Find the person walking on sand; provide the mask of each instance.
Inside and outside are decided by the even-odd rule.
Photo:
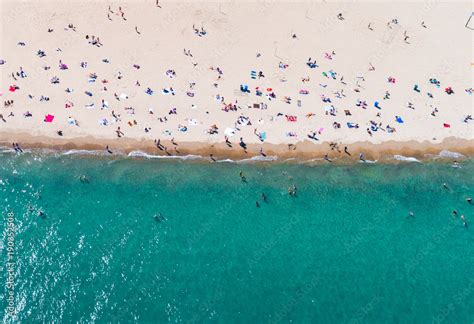
[[[348,148],[346,145],[344,148],[344,153],[348,155],[349,156],[351,156],[350,151],[349,153]]]
[[[232,147],[232,143],[230,142],[228,137],[226,135],[225,138],[225,142],[227,146],[231,148]]]

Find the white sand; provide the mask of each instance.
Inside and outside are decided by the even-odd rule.
[[[14,100],[14,105],[0,109],[6,123],[0,121],[0,137],[11,139],[13,135],[23,133],[58,138],[57,131],[62,130],[66,139],[90,136],[100,140],[117,138],[115,131],[119,125],[128,139],[172,139],[189,142],[223,142],[225,129],[234,127],[240,114],[250,118],[251,126],[242,126],[230,140],[237,143],[241,136],[248,143],[260,143],[253,129],[266,133],[266,143],[294,143],[308,139],[307,133],[324,129],[317,137],[321,141],[338,141],[344,144],[365,141],[380,143],[388,141],[429,141],[438,143],[449,137],[472,140],[474,121],[464,122],[466,116],[473,113],[472,97],[465,90],[472,87],[473,74],[472,57],[473,31],[464,26],[473,10],[471,2],[441,3],[429,1],[413,3],[281,3],[259,2],[231,3],[181,3],[160,1],[161,8],[156,8],[154,0],[127,2],[92,1],[30,2],[1,0],[1,35],[0,58],[7,62],[0,66],[0,89],[2,101]],[[224,112],[222,103],[215,100],[217,94],[224,96],[226,104],[237,101],[238,111]],[[371,120],[383,125],[371,136],[366,132]],[[86,35],[99,37],[103,47],[93,46],[85,39]],[[21,66],[28,76],[14,81],[10,73],[19,71]],[[112,21],[107,18],[109,4],[115,13],[122,7],[126,20],[115,14],[110,14]],[[265,78],[250,79],[250,70],[263,71]],[[269,101],[265,96],[267,86],[274,90],[277,98]],[[333,105],[337,110],[336,116],[326,115],[324,106]],[[193,32],[193,23],[208,33],[201,38]],[[267,110],[248,108],[252,103],[267,103]],[[320,66],[312,70],[305,64],[310,56]],[[172,86],[177,95],[162,95],[161,89]],[[242,83],[248,85],[251,93],[245,95],[238,89]],[[210,135],[205,132],[214,124],[218,126],[218,134]],[[331,70],[337,72],[336,80],[321,75]],[[51,124],[42,121],[47,113],[56,116]],[[358,99],[367,101],[367,109],[355,106]],[[430,77],[441,81],[440,89],[429,83]],[[87,83],[90,72],[98,75],[95,83]],[[68,116],[77,119],[79,126],[68,125]],[[359,129],[348,129],[346,122],[359,123]],[[176,71],[176,77],[168,78],[164,73],[169,69]],[[296,115],[298,122],[288,122],[284,115]],[[262,97],[255,96],[256,85],[265,91]],[[128,99],[115,100],[114,94],[128,94]],[[114,122],[111,111],[121,115],[121,122]],[[221,81],[211,66],[223,70]],[[59,70],[59,60],[68,65],[68,70]],[[35,54],[40,48],[47,54],[41,59]],[[101,109],[102,98],[109,103],[109,109]],[[98,120],[108,119],[109,126],[100,126]],[[456,93],[449,95],[443,90],[451,86]],[[60,84],[50,84],[53,76],[59,77]],[[290,65],[287,69],[279,69],[279,61]],[[178,131],[178,124],[187,126],[187,132]],[[396,128],[394,133],[385,132],[387,125]],[[11,84],[21,88],[13,93],[9,91]],[[147,86],[154,90],[152,97],[145,93]],[[331,103],[323,103],[321,95],[331,98]],[[194,57],[184,55],[183,48],[189,49]],[[396,115],[403,117],[403,125],[395,121]],[[414,84],[420,85],[421,93],[413,91]],[[49,102],[39,102],[42,95],[50,98]],[[73,108],[65,108],[66,101],[74,102]],[[177,115],[167,114],[172,107],[177,109]],[[291,97],[291,105],[283,101],[285,95]],[[333,129],[333,122],[341,123],[341,129]],[[308,96],[299,94],[300,89],[309,90]],[[389,91],[391,99],[383,100],[385,91]],[[33,116],[27,119],[22,115],[29,110]],[[335,93],[342,90],[345,97],[337,98]],[[166,116],[168,121],[161,123],[156,118]],[[396,84],[388,83],[388,77],[395,77]],[[374,107],[374,101],[380,101],[381,110]],[[430,116],[435,106],[438,110],[436,117]],[[398,19],[398,24],[386,25],[393,19]],[[413,103],[415,110],[407,108],[407,102]],[[131,115],[126,107],[133,107],[135,115]],[[96,107],[90,110],[84,106],[93,103]],[[288,137],[287,132],[294,132],[298,137]],[[332,61],[324,57],[333,51]],[[82,61],[87,62],[87,68],[79,67]],[[310,82],[301,82],[303,77],[310,77]],[[337,19],[338,13],[343,13],[344,20]],[[350,110],[352,116],[345,116],[344,110]],[[127,123],[134,120],[138,123],[131,127]],[[64,92],[67,87],[74,89],[72,93]],[[144,127],[151,127],[151,131],[145,134]],[[66,27],[72,23],[77,31]],[[194,97],[187,96],[188,91],[194,92]],[[376,71],[368,71],[371,63]],[[85,91],[93,93],[92,97],[86,96]],[[405,30],[409,43],[404,42]],[[310,118],[304,117],[310,113],[316,114]],[[102,63],[106,57],[111,64]],[[188,87],[195,81],[194,90]],[[133,64],[141,65],[138,71]],[[108,90],[100,91],[105,84]]]

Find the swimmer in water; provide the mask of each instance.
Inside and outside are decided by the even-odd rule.
[[[242,182],[247,182],[246,178],[243,173],[243,171],[240,171],[239,174],[240,177]]]
[[[45,217],[46,219],[46,214],[41,210],[38,212],[38,216],[44,219]]]
[[[473,202],[472,198],[468,197],[466,200],[467,203],[472,204]]]
[[[453,217],[456,217],[458,214],[457,210],[453,210],[452,213]]]
[[[261,195],[263,201],[267,203],[268,203],[268,199],[266,195],[263,193]]]
[[[450,190],[449,189],[449,188],[446,183],[442,183],[444,184],[442,185],[444,189]]]
[[[260,206],[260,204],[257,200],[256,202],[256,207],[259,208]]]
[[[462,215],[460,216],[462,223],[463,221],[463,225],[466,229],[468,226],[468,224],[466,220],[464,215]]]
[[[414,211],[409,211],[409,217],[410,217],[414,218],[415,216],[413,212]]]
[[[156,222],[161,222],[165,220],[165,217],[161,215],[163,214],[159,213],[157,214],[156,215],[155,213],[154,218]]]
[[[80,176],[80,181],[83,183],[89,183],[89,182],[88,178],[84,175]]]
[[[288,190],[288,194],[291,196],[296,196],[297,190],[296,186],[294,185],[293,185],[289,187]]]

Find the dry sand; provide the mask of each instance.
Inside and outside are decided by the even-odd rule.
[[[1,0],[0,58],[6,61],[0,68],[0,101],[14,100],[13,105],[0,108],[6,122],[0,121],[0,143],[16,142],[28,146],[71,148],[100,148],[106,145],[123,151],[140,150],[166,154],[155,147],[153,139],[161,139],[169,154],[214,154],[227,157],[257,154],[262,146],[265,153],[291,157],[316,157],[325,153],[340,154],[329,149],[328,142],[338,142],[340,151],[347,145],[355,157],[362,149],[376,157],[385,154],[405,154],[422,155],[448,149],[470,154],[474,149],[473,121],[463,121],[469,115],[474,115],[471,94],[473,75],[472,57],[473,31],[465,26],[472,11],[472,2],[441,3],[432,1],[389,3],[367,2],[220,2],[160,2],[161,9],[153,1],[64,1],[58,2]],[[215,99],[217,94],[238,107],[236,111],[223,111],[224,103]],[[230,149],[224,142],[225,130],[237,128]],[[93,46],[85,35],[99,37],[103,46]],[[264,72],[265,78],[251,79],[251,70]],[[238,144],[241,137],[250,146],[245,154]],[[251,125],[236,125],[239,116],[247,117]],[[381,126],[369,136],[370,120]],[[174,88],[175,96],[162,94],[162,88]],[[271,87],[277,98],[270,100],[266,97],[267,89]],[[319,67],[311,69],[306,63],[310,56]],[[207,132],[212,125],[218,126],[218,133],[212,135]],[[198,36],[192,26],[207,31],[206,35]],[[55,115],[52,123],[43,122],[46,114]],[[116,100],[113,93],[129,95],[127,99]],[[240,92],[240,84],[248,85],[250,93]],[[367,101],[366,110],[356,105],[358,100]],[[173,69],[177,75],[170,79],[164,72]],[[264,102],[268,109],[248,108]],[[21,67],[28,77],[14,76]],[[98,75],[94,83],[87,82],[91,73]],[[429,82],[430,77],[440,81],[440,88]],[[331,104],[335,110],[334,116],[325,113]],[[120,126],[125,136],[117,138],[116,129]],[[68,66],[67,70],[59,70],[59,60]],[[67,124],[69,117],[77,121],[79,126]],[[306,136],[314,132],[319,141],[311,140]],[[108,101],[109,109],[102,109],[101,100]],[[254,134],[266,133],[264,143]],[[289,122],[285,116],[296,116],[297,122]],[[359,128],[347,128],[347,122],[358,124]],[[263,90],[263,96],[256,96],[256,86]],[[47,56],[41,58],[35,53],[42,49]],[[180,144],[177,148],[169,142],[172,137]],[[454,93],[450,95],[445,92],[445,87],[452,87]],[[59,77],[59,84],[51,84],[52,77]],[[144,92],[149,87],[155,92],[150,96]],[[104,117],[108,122],[107,126],[98,125]],[[14,92],[8,90],[13,84],[20,88]],[[374,101],[380,101],[381,110],[374,107]],[[186,126],[187,132],[178,131],[179,125]],[[288,144],[296,144],[296,150],[288,150]],[[396,116],[400,116],[405,123],[396,123]],[[26,110],[32,113],[32,117],[23,117]],[[396,128],[396,132],[387,132],[388,126]],[[420,93],[413,90],[415,83],[420,87]],[[285,103],[284,96],[291,97],[291,103]],[[342,125],[337,130],[333,126],[334,121]],[[66,101],[73,103],[73,107],[65,108]],[[191,51],[192,57],[184,54],[184,49]],[[289,66],[285,69],[279,68],[280,62]],[[332,102],[323,102],[321,96],[329,98]],[[80,62],[87,62],[87,68],[80,67]],[[49,97],[49,101],[40,101],[41,96]],[[216,67],[223,71],[220,80]],[[310,94],[300,94],[300,90],[307,90]],[[395,78],[395,83],[388,82],[389,77]],[[121,117],[115,121],[112,112]],[[383,99],[387,90],[390,99]],[[175,107],[177,114],[168,114]],[[126,20],[121,17],[120,6]],[[337,73],[332,79],[330,71]],[[409,101],[415,109],[407,107]]]

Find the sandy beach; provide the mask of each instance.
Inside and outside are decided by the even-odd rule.
[[[0,95],[3,106],[0,117],[0,143],[11,146],[12,141],[24,147],[103,149],[130,151],[139,150],[162,155],[211,154],[220,157],[249,157],[254,155],[296,157],[358,158],[361,152],[371,158],[397,154],[421,156],[447,150],[472,155],[474,150],[472,87],[473,74],[472,53],[473,30],[466,24],[473,10],[470,2],[444,3],[429,1],[407,3],[261,2],[182,3],[163,1],[72,1],[50,2],[1,0]]]

